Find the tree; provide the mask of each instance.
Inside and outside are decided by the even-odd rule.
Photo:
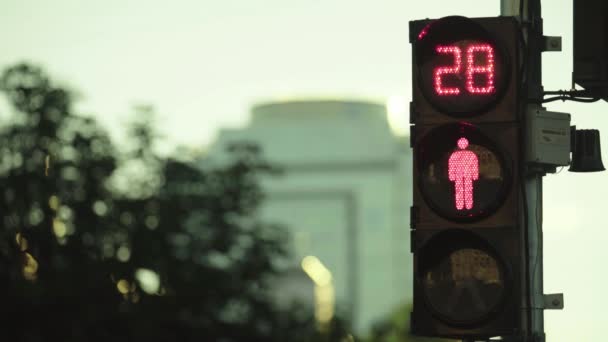
[[[443,339],[419,337],[411,335],[410,330],[410,314],[412,310],[411,305],[402,305],[397,308],[384,319],[376,323],[372,329],[370,336],[365,340],[369,342],[449,342],[450,340]]]
[[[286,335],[297,341],[316,340],[311,311],[282,312],[274,306],[269,289],[274,276],[281,272],[276,262],[286,256],[284,231],[256,219],[256,209],[264,197],[257,178],[273,171],[253,145],[237,145],[232,148],[230,162],[225,165],[202,169],[191,161],[160,157],[152,147],[156,138],[151,124],[139,121],[131,127],[136,147],[129,152],[117,151],[105,131],[93,119],[74,115],[71,105],[73,100],[70,92],[54,85],[41,69],[27,64],[18,64],[5,70],[0,80],[0,87],[17,113],[0,132],[0,311],[5,328],[4,334],[25,341],[119,341],[284,340]],[[131,162],[140,173],[128,171]]]
[[[0,264],[2,309],[9,326],[26,340],[41,340],[43,336],[55,336],[64,319],[71,317],[87,318],[89,309],[80,305],[84,298],[90,298],[92,292],[99,296],[100,312],[120,303],[109,287],[103,286],[105,264],[98,246],[109,233],[109,225],[97,209],[111,202],[111,196],[104,184],[116,167],[114,151],[108,137],[92,119],[74,116],[71,108],[72,96],[67,90],[53,86],[41,69],[25,64],[20,64],[7,69],[0,79],[0,86],[18,113],[0,134],[0,184],[2,191],[0,202],[2,233]],[[73,328],[73,336],[82,336],[87,323],[82,321]]]

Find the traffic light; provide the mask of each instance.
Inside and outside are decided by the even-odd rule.
[[[414,302],[412,316],[412,334],[425,336],[464,338],[516,335],[520,332],[523,252],[520,219],[521,192],[520,187],[521,122],[520,79],[523,73],[520,48],[521,38],[518,22],[512,17],[472,18],[453,16],[434,20],[410,21],[410,39],[413,49],[412,65],[411,142],[413,149],[413,205],[411,210],[412,248],[414,255]]]
[[[579,85],[587,91],[589,95],[608,101],[608,24],[608,2],[604,0],[573,0],[573,64],[572,81]]]

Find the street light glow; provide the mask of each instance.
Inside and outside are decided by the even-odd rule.
[[[301,265],[303,269],[307,274],[313,281],[317,286],[323,286],[328,284],[331,282],[332,278],[331,272],[327,269],[317,257],[313,256],[307,256],[302,259]]]

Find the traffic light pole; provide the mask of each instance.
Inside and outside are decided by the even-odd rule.
[[[522,259],[526,276],[523,280],[524,290],[521,300],[522,308],[522,325],[523,335],[517,342],[545,342],[544,323],[543,259],[542,214],[542,178],[545,173],[543,169],[529,167],[522,163],[522,183],[524,215],[521,223],[525,255]],[[501,0],[501,15],[519,17],[524,29],[525,50],[524,98],[527,99],[523,115],[530,115],[541,108],[542,96],[541,58],[542,22],[540,0]],[[526,139],[524,134],[521,139]],[[524,144],[530,143],[524,140]]]
[[[523,337],[522,342],[545,342],[544,325],[544,304],[543,281],[543,255],[542,251],[543,247],[542,228],[542,170],[531,170],[525,176],[525,193],[527,213],[523,219],[528,221],[524,225],[528,228],[523,231],[523,234],[527,234],[526,238],[528,252],[524,261],[527,262],[526,268],[528,272],[527,287],[529,298],[526,297],[526,290],[522,299],[524,311],[523,319],[525,336]]]

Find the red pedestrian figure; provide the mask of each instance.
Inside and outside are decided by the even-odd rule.
[[[449,158],[448,165],[448,172],[449,180],[455,183],[455,204],[457,210],[464,210],[465,207],[469,211],[473,206],[473,182],[479,178],[479,163],[476,154],[472,151],[466,149],[470,143],[463,137],[457,141],[457,145],[460,150],[454,151]]]

